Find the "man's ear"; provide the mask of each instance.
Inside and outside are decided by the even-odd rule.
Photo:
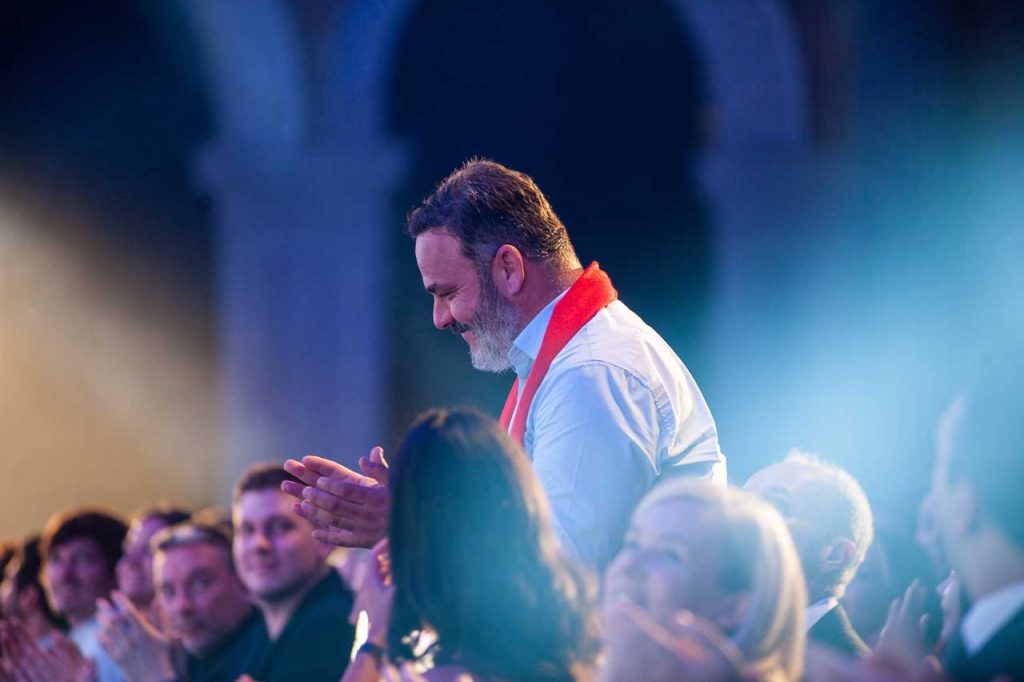
[[[854,560],[856,549],[854,542],[847,538],[839,538],[827,547],[826,551],[822,560],[822,565],[823,571],[829,574],[840,573],[846,570]]]
[[[514,245],[504,244],[497,250],[491,265],[491,273],[492,283],[500,294],[507,298],[512,298],[520,292],[525,282],[525,260],[522,254]]]

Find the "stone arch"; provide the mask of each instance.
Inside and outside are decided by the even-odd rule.
[[[804,78],[794,31],[781,0],[726,0],[710,3],[699,0],[672,0],[681,20],[700,49],[709,77],[710,92],[720,121],[716,143],[725,148],[770,144],[802,144],[806,138],[808,122]],[[331,43],[336,46],[331,101],[332,112],[342,121],[341,125],[358,139],[365,140],[367,135],[385,135],[380,125],[386,107],[387,85],[406,19],[418,0],[352,0],[337,15]]]

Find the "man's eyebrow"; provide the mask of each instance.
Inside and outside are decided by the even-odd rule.
[[[452,288],[451,285],[435,282],[425,287],[426,292],[432,294],[436,294],[440,290],[446,290]]]

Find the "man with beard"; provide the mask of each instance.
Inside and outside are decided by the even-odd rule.
[[[502,414],[502,423],[525,449],[551,503],[560,540],[577,557],[600,569],[618,550],[633,506],[659,479],[673,475],[702,476],[724,483],[725,465],[710,412],[690,373],[664,340],[621,302],[609,279],[595,263],[584,270],[558,217],[531,177],[489,161],[472,160],[449,176],[408,218],[407,232],[415,241],[415,252],[424,287],[433,300],[434,326],[453,331],[466,341],[474,368],[492,372],[514,371],[517,376]],[[364,476],[323,458],[309,457],[285,464],[305,485],[286,484],[284,489],[300,500],[295,509],[320,527],[317,536],[340,545],[370,546],[383,535],[388,505],[385,464],[379,447],[360,462]]]
[[[859,483],[846,471],[836,465],[804,453],[791,452],[784,461],[760,469],[744,484],[744,489],[759,495],[778,509],[790,530],[804,571],[810,604],[807,609],[806,624],[809,640],[852,657],[862,658],[868,654],[868,648],[851,624],[839,601],[863,560],[873,538],[873,519],[868,500]]]
[[[99,682],[120,682],[124,680],[123,674],[111,658],[101,647],[98,640],[97,600],[107,598],[116,584],[115,567],[122,554],[122,544],[128,528],[122,520],[109,513],[90,510],[74,510],[51,517],[41,534],[40,551],[43,558],[43,584],[53,609],[66,620],[69,626],[68,636],[77,646],[83,655],[95,662]]]
[[[258,633],[256,647],[261,653],[246,672],[258,682],[281,682],[299,680],[306,682],[337,682],[347,667],[356,632],[347,619],[353,604],[353,595],[327,560],[332,548],[312,537],[312,525],[293,511],[290,497],[281,491],[282,481],[295,480],[278,465],[260,465],[243,474],[235,489],[232,513],[234,531],[233,554],[237,572],[262,615],[265,627]]]
[[[266,637],[262,616],[254,607],[234,568],[230,535],[218,526],[189,522],[161,530],[153,538],[153,578],[156,588],[155,602],[166,620],[167,634],[158,631],[126,594],[114,592],[112,604],[101,600],[99,614],[101,624],[100,641],[132,682],[217,682],[236,679],[247,671],[261,653],[260,644]]]

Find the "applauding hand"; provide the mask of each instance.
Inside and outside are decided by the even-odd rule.
[[[104,599],[97,600],[97,615],[100,625],[98,636],[100,644],[115,661],[128,679],[139,682],[163,682],[176,677],[170,662],[170,648],[168,640],[145,618],[123,593],[116,591],[111,594],[112,603]]]
[[[388,489],[388,468],[381,448],[375,447],[369,457],[361,458],[359,463],[364,475],[337,463],[317,456],[307,456],[300,460],[287,460],[284,469],[301,480],[302,484],[289,481],[282,482],[282,490],[299,500],[294,505],[295,512],[315,525],[314,538],[338,546],[371,548],[385,536],[390,506],[390,495]]]

